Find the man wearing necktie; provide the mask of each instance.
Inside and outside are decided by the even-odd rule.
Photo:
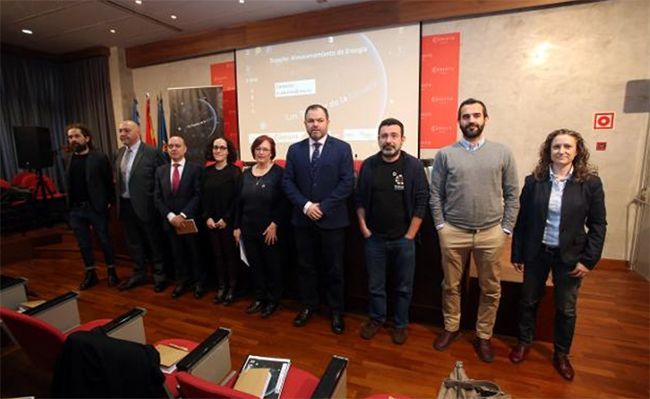
[[[115,162],[115,174],[117,182],[117,208],[118,216],[124,227],[128,247],[131,257],[135,263],[132,277],[120,286],[120,290],[128,290],[147,282],[146,254],[149,253],[153,266],[152,273],[155,293],[163,291],[166,285],[163,258],[164,251],[160,217],[154,206],[154,178],[156,169],[166,163],[163,155],[159,150],[142,142],[139,127],[134,121],[127,120],[120,123],[118,133],[120,141],[125,145],[118,152]]]
[[[318,288],[322,285],[325,289],[326,298],[331,312],[331,328],[334,333],[342,334],[344,330],[343,314],[344,308],[344,298],[343,261],[345,236],[344,230],[349,224],[347,201],[353,190],[354,178],[352,152],[349,144],[328,134],[329,117],[327,109],[321,105],[315,104],[306,108],[304,124],[309,138],[293,144],[288,148],[286,167],[283,179],[283,188],[288,198],[293,205],[292,220],[295,230],[295,238],[299,264],[298,277],[300,288],[300,295],[304,308],[295,318],[293,322],[296,327],[304,326],[318,309],[320,301]],[[319,275],[324,276],[326,280],[319,285]]]
[[[168,150],[172,163],[160,166],[156,171],[154,198],[156,207],[165,220],[164,229],[170,240],[176,275],[176,286],[172,294],[172,298],[177,298],[193,286],[195,298],[201,298],[204,294],[204,272],[200,260],[197,234],[178,234],[176,229],[182,225],[185,220],[197,218],[201,194],[201,183],[202,167],[187,161],[185,157],[187,149],[184,139],[180,136],[174,136],[169,139]]]

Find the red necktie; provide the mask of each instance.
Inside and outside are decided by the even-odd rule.
[[[174,163],[173,165],[174,169],[172,177],[172,193],[174,193],[175,194],[178,190],[180,183],[180,175],[178,167],[181,165],[178,163]]]

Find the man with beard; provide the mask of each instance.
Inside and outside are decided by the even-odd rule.
[[[443,351],[461,335],[459,328],[461,313],[460,283],[468,257],[473,253],[481,291],[476,326],[475,348],[480,359],[490,363],[495,356],[490,342],[500,298],[500,256],[506,235],[511,235],[518,208],[518,183],[514,159],[511,152],[506,146],[493,142],[486,141],[482,133],[488,118],[487,110],[483,102],[470,98],[461,103],[458,112],[458,123],[463,135],[459,142],[441,149],[436,156],[432,172],[430,205],[440,244],[444,277],[442,285],[442,302],[444,321],[444,331],[438,336],[433,345],[436,350]]]
[[[95,270],[91,229],[95,232],[104,254],[107,270],[109,287],[117,285],[119,281],[115,268],[115,256],[108,230],[108,211],[114,198],[114,189],[111,165],[106,155],[92,148],[90,132],[86,126],[78,123],[67,125],[66,130],[69,147],[72,152],[71,156],[66,159],[65,166],[65,179],[69,212],[69,223],[77,239],[85,267],[85,276],[80,285],[80,290],[88,289],[98,283],[98,277]]]
[[[306,108],[304,124],[309,138],[293,144],[288,149],[286,167],[283,177],[283,188],[288,198],[293,205],[292,222],[295,228],[295,239],[299,265],[298,272],[298,280],[300,287],[300,297],[304,307],[294,319],[293,324],[297,327],[303,327],[317,310],[319,305],[319,274],[327,278],[323,284],[331,314],[331,329],[336,334],[342,334],[344,330],[343,314],[344,308],[344,295],[343,262],[345,239],[344,229],[350,224],[346,200],[352,192],[354,183],[352,152],[349,144],[328,134],[329,116],[326,108],[318,104],[313,104]]]
[[[360,229],[365,239],[365,257],[369,280],[369,318],[361,328],[361,337],[366,340],[373,338],[386,320],[386,291],[385,286],[387,267],[391,267],[395,276],[396,298],[394,324],[391,334],[393,343],[400,345],[406,341],[409,309],[411,300],[415,265],[415,238],[425,214],[428,197],[428,185],[422,164],[418,159],[401,150],[404,139],[403,125],[398,119],[388,118],[380,123],[378,133],[379,152],[365,160],[361,168],[358,181],[356,197],[356,206]]]

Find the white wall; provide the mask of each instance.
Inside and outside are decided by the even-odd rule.
[[[459,102],[468,97],[482,99],[487,104],[490,120],[484,134],[489,139],[508,144],[515,154],[521,183],[537,161],[539,147],[548,133],[558,128],[566,127],[583,133],[591,152],[591,161],[597,166],[605,187],[609,226],[604,252],[606,258],[624,259],[625,214],[626,204],[634,197],[640,174],[648,114],[623,114],[626,81],[650,78],[650,0],[615,0],[532,11],[427,24],[423,26],[423,35],[460,32],[461,40]],[[593,112],[616,111],[615,130],[592,130]],[[607,141],[607,151],[595,152],[596,141]],[[421,153],[422,158],[433,157],[435,150],[426,150]]]
[[[605,185],[609,227],[604,254],[606,258],[624,259],[625,208],[636,192],[649,114],[623,114],[626,81],[650,78],[650,0],[610,0],[541,10],[424,24],[423,35],[461,32],[459,99],[474,97],[485,100],[491,118],[485,133],[487,138],[508,144],[515,153],[521,182],[537,160],[538,147],[548,132],[561,127],[571,128],[583,134],[592,153],[592,162],[597,165]],[[140,68],[132,70],[133,90],[140,104],[144,106],[146,92],[163,95],[168,119],[169,109],[166,88],[171,87],[202,86],[210,84],[210,64],[234,60],[231,52],[217,55]],[[592,131],[593,112],[616,111],[616,129],[608,131]],[[607,141],[607,151],[595,152],[595,141]],[[153,102],[151,112],[155,130],[157,124],[157,112]],[[421,158],[432,158],[435,150],[422,150]],[[546,51],[537,51],[544,42]],[[141,122],[145,114],[141,110]]]

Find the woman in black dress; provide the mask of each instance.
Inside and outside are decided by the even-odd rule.
[[[237,242],[242,244],[251,269],[255,288],[255,300],[246,308],[247,313],[252,314],[261,311],[262,318],[267,318],[277,309],[283,290],[282,254],[278,241],[278,228],[285,220],[285,201],[281,186],[283,171],[281,167],[273,163],[276,154],[274,140],[268,136],[262,135],[255,140],[251,147],[251,152],[256,162],[252,167],[243,173],[241,188],[235,221],[234,237]]]
[[[210,146],[209,153],[216,163],[207,167],[203,182],[202,201],[203,216],[208,232],[217,270],[218,286],[217,294],[213,302],[228,305],[233,301],[237,283],[239,256],[233,236],[232,218],[241,177],[241,169],[234,165],[237,155],[234,145],[227,139],[221,137],[214,140]]]

